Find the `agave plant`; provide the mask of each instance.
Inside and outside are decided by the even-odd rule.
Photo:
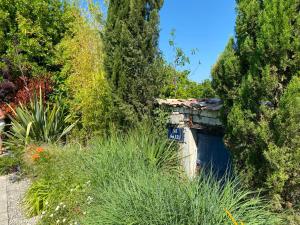
[[[13,109],[14,116],[11,117],[11,127],[10,131],[6,133],[7,138],[6,145],[10,147],[23,147],[27,145],[32,142],[37,143],[53,143],[61,141],[72,129],[76,123],[69,123],[70,119],[70,115],[66,115],[66,110],[60,106],[58,102],[54,104],[44,104],[42,95],[40,90],[39,98],[36,94],[28,105],[20,104],[14,111]]]

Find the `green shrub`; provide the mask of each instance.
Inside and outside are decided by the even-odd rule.
[[[27,192],[23,201],[27,214],[30,216],[42,215],[41,224],[55,224],[57,220],[68,220],[68,222],[77,217],[82,215],[82,206],[89,193],[87,185],[89,177],[93,175],[85,169],[86,163],[85,165],[86,152],[81,149],[80,146],[66,146],[62,148],[51,145],[45,148],[45,150],[48,154],[48,160],[36,162],[33,166],[33,176],[36,177]]]
[[[300,57],[294,57],[299,55],[299,29],[299,8],[295,7],[295,0],[245,1],[236,1],[237,16],[235,34],[229,41],[224,51],[219,58],[212,70],[213,84],[218,96],[224,101],[223,108],[223,120],[226,130],[225,141],[232,154],[235,170],[243,175],[244,184],[257,189],[261,189],[274,200],[274,209],[281,209],[291,203],[295,206],[300,204],[300,190],[299,186],[300,178],[300,125],[300,84],[299,73]]]
[[[72,132],[72,136],[78,140],[85,141],[93,136],[102,135],[106,131],[108,119],[107,110],[108,100],[110,96],[107,82],[105,78],[103,63],[103,56],[104,54],[101,33],[102,33],[102,15],[99,9],[90,1],[83,1],[87,6],[87,11],[76,7],[72,8],[72,18],[74,18],[68,33],[63,39],[58,46],[57,59],[63,62],[63,66],[59,77],[66,77],[65,83],[64,83],[68,98],[65,100],[70,109],[70,113],[74,120],[79,120],[78,125]]]
[[[21,162],[20,161],[17,157],[13,156],[4,156],[0,157],[0,175],[3,175],[11,173],[16,171],[18,166],[19,166]]]
[[[128,138],[128,144],[132,142],[132,145],[137,147],[141,155],[145,158],[145,162],[151,166],[164,171],[169,172],[177,172],[180,170],[179,165],[179,160],[180,160],[178,152],[178,147],[175,142],[171,142],[163,136],[158,133],[162,131],[155,131],[156,127],[149,122],[145,121],[144,125],[140,125],[132,131]]]
[[[64,109],[60,107],[58,102],[53,105],[48,104],[44,104],[42,96],[41,91],[39,97],[35,95],[33,99],[28,106],[20,104],[14,112],[14,117],[11,117],[11,127],[10,131],[6,133],[7,138],[6,145],[12,148],[19,147],[23,147],[31,142],[42,143],[49,143],[61,141],[71,130],[75,124],[69,124],[68,121],[69,116],[66,113]]]
[[[225,209],[229,210],[237,221],[241,221],[247,224],[275,225],[278,220],[272,214],[268,212],[266,205],[260,198],[256,197],[252,193],[240,188],[236,181],[227,181],[224,185],[210,177],[202,177],[191,182],[184,182],[172,176],[167,176],[153,170],[145,170],[134,175],[129,173],[121,179],[115,179],[107,186],[96,187],[95,193],[99,193],[93,206],[89,211],[88,215],[83,219],[83,224],[111,224],[115,225],[122,224],[137,224],[150,225],[159,224],[163,225],[168,224],[172,225],[191,224],[216,225],[233,224],[226,214]]]
[[[51,190],[51,186],[49,182],[44,180],[38,180],[32,184],[30,188],[27,192],[25,198],[24,205],[27,212],[29,216],[34,216],[40,214],[45,208],[53,190]]]
[[[284,210],[285,211],[280,214],[280,217],[281,215],[283,221],[285,221],[285,224],[290,225],[296,225],[300,224],[300,213],[299,208],[296,210],[292,209]]]
[[[79,222],[83,224],[175,224],[232,224],[225,212],[225,208],[229,210],[237,220],[241,220],[247,224],[276,224],[274,216],[268,212],[266,205],[260,198],[242,189],[236,181],[224,182],[216,181],[211,177],[201,177],[194,181],[189,181],[178,176],[178,160],[176,148],[166,141],[163,136],[150,127],[140,127],[130,131],[128,135],[116,135],[106,139],[97,139],[84,148],[79,145],[70,145],[63,148],[51,148],[49,160],[36,165],[35,174],[37,179],[27,194],[25,201],[32,204],[38,200],[36,192],[43,192],[43,184],[37,191],[35,183],[40,182],[49,185],[47,189],[50,194],[48,200],[49,204],[41,210],[45,211],[40,224],[46,225],[54,224],[57,220],[67,223]],[[36,198],[37,200],[31,202],[30,198]]]

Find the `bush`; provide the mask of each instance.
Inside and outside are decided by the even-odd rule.
[[[59,103],[52,105],[48,104],[44,104],[41,92],[40,90],[40,96],[38,97],[35,95],[33,99],[28,106],[20,104],[21,105],[14,110],[14,117],[11,117],[11,127],[10,131],[6,133],[8,140],[4,143],[12,148],[20,147],[22,148],[27,145],[31,142],[39,143],[40,142],[52,143],[60,141],[68,134],[75,125],[76,124],[68,124],[68,116],[63,108],[59,107]]]
[[[38,160],[32,165],[33,169],[32,171],[35,178],[32,184],[28,190],[23,201],[27,214],[30,216],[42,215],[43,217],[41,224],[55,224],[57,219],[67,218],[70,220],[83,215],[78,211],[81,211],[82,205],[78,204],[84,202],[84,200],[87,196],[87,185],[90,174],[85,167],[84,159],[86,158],[85,153],[80,147],[73,146],[72,148],[66,146],[62,149],[58,147],[50,145],[44,149],[44,154],[46,154],[48,159],[46,160]]]
[[[27,193],[25,203],[31,215],[42,214],[44,218],[39,222],[44,225],[60,222],[71,223],[79,222],[83,224],[195,224],[232,224],[224,209],[230,210],[236,220],[240,220],[248,224],[275,224],[276,218],[268,211],[265,203],[258,197],[240,187],[237,181],[230,181],[226,182],[216,181],[211,177],[202,177],[190,182],[178,176],[178,160],[176,148],[167,141],[151,127],[140,127],[132,131],[126,136],[118,134],[107,139],[96,139],[83,149],[80,145],[66,145],[63,149],[52,146],[48,147],[49,160],[34,163],[36,180]]]
[[[49,200],[53,191],[49,182],[44,180],[39,180],[34,183],[30,188],[26,194],[26,201],[24,201],[24,205],[28,215],[31,216],[37,215],[41,214],[44,209],[46,208],[48,200]]]
[[[63,66],[58,78],[65,78],[63,85],[68,97],[66,101],[69,107],[73,120],[79,120],[77,128],[72,132],[77,139],[85,141],[93,136],[104,134],[106,130],[108,121],[110,121],[107,117],[107,107],[110,95],[105,77],[103,66],[103,56],[104,54],[101,34],[102,28],[101,12],[93,5],[92,1],[85,1],[89,9],[86,13],[83,9],[76,8],[72,8],[72,15],[74,20],[71,24],[69,31],[58,46],[57,56],[58,60],[63,62]]]
[[[3,175],[8,174],[12,172],[16,172],[18,170],[18,166],[19,166],[21,162],[20,161],[17,157],[13,156],[4,156],[0,157],[0,175]]]
[[[228,181],[223,185],[212,177],[203,176],[191,182],[184,182],[172,176],[163,176],[159,172],[151,170],[146,170],[134,175],[129,173],[121,179],[115,179],[108,185],[96,188],[95,193],[99,193],[94,204],[83,221],[83,224],[137,224],[150,225],[159,224],[163,225],[168,224],[204,224],[202,225],[233,224],[226,214],[226,209],[232,212],[234,218],[247,224],[260,224],[265,225],[270,224],[276,224],[277,219],[268,211],[265,203],[259,197],[253,197],[252,193],[242,189],[236,181]]]

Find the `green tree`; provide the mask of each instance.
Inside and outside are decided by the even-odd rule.
[[[191,80],[190,77],[191,71],[185,68],[190,64],[190,56],[185,53],[182,48],[178,47],[175,40],[176,38],[175,34],[175,30],[171,30],[171,37],[169,41],[169,44],[172,49],[174,56],[173,62],[169,63],[164,60],[162,60],[160,67],[159,73],[164,75],[162,80],[163,84],[161,92],[161,97],[166,98],[180,98],[184,99],[191,98],[211,98],[216,96],[216,94],[212,87],[211,81],[209,79],[205,80],[201,83],[196,82]],[[192,49],[191,56],[195,56],[198,49]]]
[[[268,143],[268,148],[264,150],[264,155],[269,163],[267,182],[267,187],[273,189],[275,188],[275,196],[280,200],[279,192],[287,199],[294,203],[299,204],[300,178],[300,100],[300,76],[296,76],[292,78],[280,99],[278,109],[272,119],[272,124],[275,128],[272,134],[273,136],[272,140]]]
[[[164,74],[165,79],[162,81],[164,84],[161,90],[161,98],[176,98],[180,99],[197,98],[211,98],[216,97],[216,93],[212,87],[211,81],[208,79],[200,83],[190,80],[189,76],[190,72],[186,70],[182,71],[176,70],[172,65],[168,65],[165,61],[162,67],[164,68],[160,70],[160,74]]]
[[[213,77],[212,85],[215,90],[218,94],[220,98],[224,100],[225,107],[230,107],[233,105],[233,101],[237,98],[238,94],[237,89],[241,81],[241,71],[240,60],[237,54],[236,48],[237,48],[233,38],[230,39],[223,53],[219,57],[216,63],[212,69],[212,79]]]
[[[50,72],[55,72],[59,71],[59,65],[53,64],[53,59],[55,50],[55,46],[59,43],[67,29],[68,23],[71,19],[66,12],[68,8],[68,2],[57,0],[2,0],[0,3],[0,39],[1,43],[0,50],[1,68],[9,72],[11,76],[33,76],[43,74]]]
[[[296,168],[300,167],[299,160],[294,160],[299,158],[299,129],[297,129],[299,116],[295,111],[297,107],[298,91],[297,87],[300,68],[300,41],[299,36],[300,17],[299,12],[300,2],[296,0],[269,0],[265,1],[255,0],[237,0],[236,41],[232,38],[212,70],[213,78],[213,84],[218,94],[224,101],[225,123],[227,130],[225,139],[233,153],[236,169],[245,175],[245,182],[255,187],[265,188],[274,199],[290,201],[296,203],[300,193],[299,186],[295,185],[299,180],[299,172]]]
[[[122,1],[112,0],[109,3],[108,14],[104,37],[105,50],[106,54],[104,63],[107,77],[113,93],[112,110],[112,121],[117,122],[117,125],[121,127],[133,124],[136,120],[141,118],[150,112],[154,98],[158,97],[161,83],[160,78],[161,75],[156,72],[155,63],[160,57],[158,49],[159,25],[159,11],[163,4],[163,0],[149,0],[145,1],[139,0],[126,0]]]
[[[102,22],[102,14],[99,8],[95,5],[91,3],[87,3],[89,9],[85,10],[74,5],[72,9],[72,13],[74,20],[70,25],[69,30],[61,42],[57,47],[57,58],[63,66],[59,76],[65,79],[61,88],[65,90],[67,94],[67,99],[66,103],[69,107],[70,112],[74,120],[79,120],[77,128],[75,131],[77,137],[81,137],[85,140],[94,135],[103,134],[107,127],[106,100],[109,99],[109,89],[105,76],[103,63],[104,53],[103,49],[102,32],[103,23]]]

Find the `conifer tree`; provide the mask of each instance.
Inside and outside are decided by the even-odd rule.
[[[236,52],[236,45],[233,38],[230,39],[225,49],[212,69],[213,81],[213,87],[221,98],[224,99],[224,104],[228,107],[232,106],[233,102],[237,95],[237,88],[241,80],[241,74],[240,61],[238,56]]]
[[[112,120],[116,121],[120,126],[131,125],[136,119],[140,119],[143,115],[148,113],[151,108],[151,103],[154,97],[158,96],[159,84],[159,75],[155,70],[154,65],[156,60],[159,56],[158,46],[159,30],[159,11],[163,4],[163,0],[125,0],[121,1],[115,0],[111,0],[109,4],[107,22],[104,37],[105,53],[106,51],[105,62],[106,75],[108,79],[113,93]]]
[[[299,160],[300,150],[300,131],[293,123],[299,123],[299,113],[294,112],[299,108],[299,100],[300,89],[295,87],[299,84],[300,68],[300,40],[299,36],[300,28],[300,16],[299,12],[300,4],[299,0],[289,0],[285,1],[279,0],[237,0],[236,43],[232,39],[212,70],[213,81],[220,97],[224,99],[227,118],[224,120],[227,130],[225,139],[233,153],[236,169],[243,174],[246,182],[255,187],[262,187],[267,189],[269,194],[280,204],[283,200],[295,203],[299,200],[300,187],[296,185],[299,181],[299,171],[300,165]],[[226,104],[229,100],[233,104]],[[237,46],[233,48],[229,46]]]

